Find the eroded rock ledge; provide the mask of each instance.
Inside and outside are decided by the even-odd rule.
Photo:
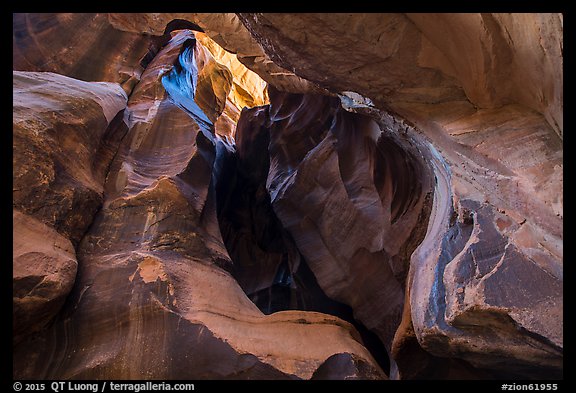
[[[13,224],[14,378],[23,379],[340,379],[561,378],[563,370],[563,275],[562,16],[550,14],[417,15],[405,14],[14,14]]]

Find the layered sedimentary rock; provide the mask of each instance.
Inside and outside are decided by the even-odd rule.
[[[560,378],[563,372],[563,278],[562,15],[552,14],[32,14],[14,14],[14,70],[57,72],[76,79],[49,73],[14,73],[14,252],[15,378],[273,378],[338,379],[389,378]],[[376,363],[377,352],[390,359]],[[366,327],[378,336],[367,340]]]
[[[103,199],[103,185],[109,164],[116,150],[123,131],[115,117],[125,107],[126,95],[116,83],[89,83],[50,73],[13,72],[13,149],[14,155],[13,178],[13,204],[15,208],[34,216],[57,230],[77,244],[81,239]]]
[[[23,71],[48,71],[87,81],[106,81],[120,83],[128,94],[134,87],[146,65],[154,57],[163,41],[153,36],[118,30],[111,25],[106,14],[52,13],[20,14],[16,12],[13,16],[13,69]]]
[[[416,142],[387,128],[386,120],[343,110],[339,99],[316,95],[298,95],[282,93],[270,88],[270,108],[257,108],[243,112],[237,131],[239,161],[259,150],[269,151],[258,166],[245,168],[247,174],[267,170],[267,188],[276,214],[295,242],[321,287],[329,297],[353,307],[355,317],[378,336],[390,351],[394,333],[400,321],[404,299],[403,286],[408,268],[410,254],[424,235],[431,190],[431,170],[422,158],[428,153],[419,151]],[[275,277],[278,263],[271,259],[268,274],[248,277],[264,286]],[[298,267],[293,260],[289,260],[290,271],[294,273]],[[260,261],[260,270],[268,266]]]
[[[481,108],[497,108],[504,104],[517,103],[526,106],[544,115],[549,125],[562,137],[563,127],[563,55],[562,14],[532,13],[502,13],[500,14],[470,14],[454,15],[432,14],[406,14],[407,18],[421,31],[423,35],[421,51],[418,58],[420,66],[436,68],[459,81],[465,91],[470,102]],[[442,38],[447,36],[453,37],[449,41]]]
[[[45,327],[59,311],[72,287],[76,276],[77,264],[75,251],[69,239],[59,234],[52,228],[30,216],[14,210],[13,215],[13,337],[14,343],[18,343],[26,336]]]
[[[409,144],[383,136],[381,126],[369,117],[344,111],[339,100],[318,96],[288,96],[276,93],[271,99],[271,167],[268,180],[268,187],[276,213],[293,236],[321,286],[329,296],[350,305],[358,319],[378,334],[383,342],[389,347],[400,317],[403,300],[403,282],[408,266],[407,259],[418,242],[420,228],[426,226],[426,214],[422,213],[426,197],[430,190],[428,169],[416,147],[404,152],[398,143]]]
[[[215,181],[212,172],[218,149],[226,149],[226,141],[217,136],[214,123],[222,110],[231,88],[229,71],[215,62],[188,30],[176,34],[150,64],[128,101],[125,117],[129,130],[112,163],[106,184],[106,201],[78,248],[79,272],[67,305],[50,329],[17,347],[15,353],[15,378],[102,378],[281,379],[318,378],[386,378],[363,344],[357,330],[347,322],[326,314],[287,311],[265,316],[248,298],[229,272],[233,268],[220,235],[216,213]],[[340,354],[344,356],[336,365],[344,368],[343,374],[332,372],[329,358]],[[326,371],[313,375],[319,367]],[[313,344],[323,340],[323,346]]]
[[[438,103],[466,99],[479,108],[492,108],[515,102],[544,114],[549,124],[558,134],[562,135],[562,98],[563,94],[562,53],[562,14],[304,14],[239,14],[240,18],[271,59],[285,68],[294,70],[296,74],[333,91],[353,90],[369,98],[379,105],[388,105],[394,108],[394,104],[400,102]]]
[[[126,96],[119,85],[111,83],[88,83],[51,73],[13,72],[13,224],[14,228],[13,253],[14,343],[19,342],[25,336],[46,326],[60,309],[72,287],[76,274],[77,264],[74,246],[79,243],[103,201],[103,185],[108,166],[125,130],[118,125],[118,116],[126,102]]]
[[[372,99],[376,106],[391,108],[412,122],[402,127],[408,135],[422,134],[434,144],[440,158],[434,168],[436,183],[429,226],[424,240],[412,257],[408,287],[411,309],[403,326],[408,336],[413,323],[418,343],[430,354],[464,359],[478,367],[499,371],[505,361],[507,371],[527,377],[558,377],[562,358],[562,168],[561,121],[557,115],[562,109],[562,65],[561,15],[468,15],[428,17],[417,15],[310,15],[242,14],[241,18],[272,59],[302,76],[331,89],[356,91]],[[405,338],[399,330],[394,353],[399,354]],[[547,75],[525,86],[526,78],[537,74]],[[454,39],[445,40],[447,30]],[[539,39],[529,38],[537,31]],[[542,112],[543,117],[526,107]]]
[[[428,352],[441,356],[454,353],[475,365],[497,371],[504,363],[506,371],[528,377],[558,377],[562,369],[563,336],[562,217],[561,142],[541,116],[523,116],[521,121],[510,120],[518,110],[509,107],[498,111],[483,111],[467,118],[467,126],[479,126],[470,132],[428,119],[417,125],[436,135],[435,140],[447,163],[445,175],[438,178],[437,192],[452,196],[446,200],[436,199],[426,238],[413,255],[410,287],[412,321],[420,343]],[[483,147],[478,138],[493,140],[500,147]],[[474,123],[473,118],[480,119],[481,123]],[[445,137],[452,130],[453,136]]]
[[[253,40],[249,32],[236,14],[230,13],[159,13],[147,14],[137,13],[133,14],[129,13],[116,14],[112,13],[107,16],[111,24],[119,30],[138,33],[142,32],[159,35],[165,30],[166,26],[179,25],[189,28],[191,23],[212,38],[219,46],[237,57],[239,61],[251,70],[255,72],[267,82],[285,91],[297,93],[308,92],[323,92],[317,85],[299,77],[289,70],[280,66],[271,60],[260,45]]]

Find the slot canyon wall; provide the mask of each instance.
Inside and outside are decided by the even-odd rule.
[[[563,15],[547,14],[100,14],[13,14],[13,378],[26,379],[561,379],[563,371]]]

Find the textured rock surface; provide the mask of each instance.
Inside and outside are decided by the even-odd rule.
[[[462,14],[458,15],[434,14],[406,14],[407,18],[421,31],[424,37],[418,60],[420,66],[437,68],[447,75],[456,78],[463,87],[470,102],[481,108],[497,108],[504,104],[515,103],[522,104],[544,115],[549,125],[562,137],[563,123],[563,55],[562,14],[528,13],[503,13],[501,14]],[[446,35],[452,39],[446,40]]]
[[[337,365],[346,368],[346,377],[383,379],[385,375],[362,344],[357,331],[348,323],[330,315],[297,311],[276,313],[267,317],[251,302],[229,272],[231,263],[220,235],[217,219],[212,169],[217,149],[224,148],[225,142],[213,134],[213,126],[204,121],[215,119],[218,115],[211,103],[225,101],[229,92],[218,83],[219,90],[203,85],[204,81],[218,80],[225,72],[213,64],[206,49],[195,45],[191,33],[183,32],[176,35],[150,64],[130,98],[126,111],[129,130],[112,164],[106,185],[106,201],[78,249],[79,268],[78,277],[66,307],[49,331],[21,344],[15,350],[15,378],[95,378],[288,379],[311,378],[318,367],[331,368],[324,362],[335,354],[351,354]],[[168,96],[162,87],[164,78],[189,81],[196,88],[184,103],[178,95]],[[187,70],[181,62],[181,73],[198,71],[197,81],[191,76],[179,78],[169,72],[173,64],[191,59],[197,62]],[[189,48],[196,56],[180,57]]]
[[[562,15],[547,14],[14,14],[13,69],[62,73],[14,72],[14,376],[18,378],[51,378],[384,379],[384,371],[393,379],[562,378],[563,365],[563,276]],[[252,70],[270,84],[267,92]],[[88,83],[77,79],[120,83]],[[370,339],[366,327],[378,335]]]
[[[200,28],[220,46],[237,57],[240,62],[259,75],[267,82],[285,91],[298,93],[309,92],[326,92],[314,84],[297,76],[288,69],[283,68],[270,59],[259,44],[253,40],[249,32],[235,13],[154,13],[150,14],[138,13],[123,13],[119,14],[109,14],[108,18],[111,24],[120,30],[131,32],[146,32],[151,34],[160,35],[169,23],[186,25],[191,22],[198,28]]]
[[[13,72],[13,206],[23,212],[32,215],[52,227],[77,244],[80,240],[102,202],[104,176],[124,130],[113,120],[126,104],[126,95],[116,83],[88,83],[51,73]]]
[[[416,125],[416,130],[406,123],[405,132],[410,135],[422,133],[439,151],[434,170],[437,181],[430,221],[425,239],[412,258],[409,283],[411,315],[416,337],[424,349],[434,355],[462,358],[479,367],[499,371],[506,362],[506,371],[528,377],[558,377],[562,355],[562,166],[561,123],[558,114],[562,112],[562,58],[561,15],[439,15],[434,18],[417,15],[378,15],[242,14],[241,18],[272,59],[284,67],[327,88],[338,91],[356,91],[372,99],[376,106],[391,108]],[[547,76],[526,84],[536,73]],[[543,117],[526,108],[538,110]],[[404,339],[398,331],[398,343]]]
[[[344,111],[338,99],[315,95],[297,95],[281,93],[270,87],[270,108],[256,108],[243,112],[237,131],[237,144],[240,164],[264,150],[269,149],[269,156],[245,166],[246,176],[256,176],[269,167],[267,185],[273,207],[283,225],[290,233],[320,285],[329,297],[353,307],[355,317],[378,335],[386,347],[390,350],[395,330],[400,322],[404,298],[403,287],[409,264],[409,256],[424,234],[426,225],[426,202],[431,192],[431,170],[423,160],[416,141],[394,134],[385,124],[390,118],[374,120],[368,116]],[[239,276],[251,292],[257,284],[267,286],[277,277],[277,265],[284,261],[269,254],[254,259],[267,261],[258,263],[259,269],[249,269],[247,278]],[[298,256],[286,251],[290,271],[297,278]]]
[[[102,204],[103,184],[107,169],[125,128],[118,126],[117,115],[124,107],[127,98],[119,85],[111,83],[89,83],[50,73],[26,72],[13,72],[13,254],[13,289],[14,343],[18,342],[27,335],[46,326],[60,309],[73,285],[77,268],[74,246],[78,244]]]
[[[71,13],[34,13],[30,14],[17,13],[13,15],[13,69],[23,71],[50,71],[86,81],[106,81],[120,83],[127,93],[131,90],[140,78],[140,74],[157,51],[162,40],[148,35],[122,31],[111,25],[106,14]]]
[[[423,118],[410,111],[418,127],[432,137],[446,161],[446,172],[439,178],[435,195],[451,195],[451,198],[435,199],[426,238],[413,255],[410,286],[413,324],[420,343],[428,352],[440,356],[453,353],[477,366],[495,370],[505,364],[508,372],[528,377],[559,377],[562,367],[563,328],[562,207],[562,152],[561,141],[540,115],[532,115],[516,120],[518,109],[507,107],[501,110],[476,112],[452,122],[443,117],[447,112]],[[491,141],[490,146],[483,147],[485,140]]]
[[[403,299],[403,281],[406,275],[409,256],[421,237],[427,220],[423,211],[426,194],[431,192],[429,172],[420,152],[406,140],[385,135],[377,122],[367,116],[343,111],[339,100],[320,96],[288,95],[271,90],[270,125],[270,167],[268,187],[276,213],[293,237],[325,292],[331,297],[351,306],[357,318],[377,334],[389,348],[401,314]]]
[[[562,16],[557,14],[327,14],[239,14],[242,20],[270,58],[283,67],[332,91],[352,90],[370,98],[378,104],[394,106],[396,102],[414,102],[437,103],[466,98],[477,107],[492,108],[515,102],[545,114],[547,120],[557,133],[562,134],[562,47]]]
[[[55,230],[30,216],[26,215],[14,210],[13,216],[13,340],[16,344],[25,336],[46,326],[60,309],[73,285],[77,270],[77,264],[75,252],[70,240],[59,234]]]

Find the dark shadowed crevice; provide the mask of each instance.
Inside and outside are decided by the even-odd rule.
[[[377,336],[354,318],[352,308],[328,297],[318,284],[314,275],[296,246],[294,240],[275,214],[266,187],[269,165],[268,147],[270,138],[266,123],[268,107],[262,107],[250,112],[243,111],[238,127],[236,150],[223,151],[217,158],[216,167],[217,178],[216,186],[218,219],[222,236],[233,263],[233,275],[251,300],[265,314],[286,310],[314,311],[336,316],[351,323],[359,332],[366,347],[383,370],[388,374],[390,369],[390,363],[387,351]]]
[[[169,22],[166,26],[164,33],[165,34],[169,34],[173,31],[186,29],[195,31],[204,32],[204,30],[199,26],[197,24],[187,20],[179,19],[173,19],[173,20]]]
[[[148,65],[160,51],[172,38],[172,33],[178,30],[188,30],[204,32],[202,28],[192,22],[180,19],[174,19],[166,25],[163,35],[159,36],[150,35],[150,45],[146,54],[140,61],[140,65],[144,70]]]

